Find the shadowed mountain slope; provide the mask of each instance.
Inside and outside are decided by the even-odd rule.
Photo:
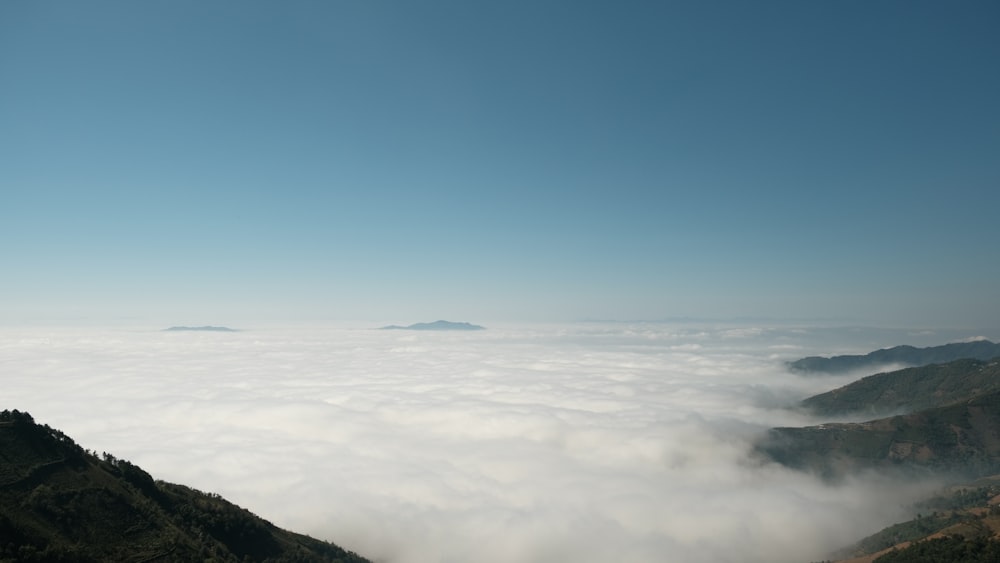
[[[16,411],[0,411],[0,540],[0,561],[183,561],[366,562],[364,558],[332,544],[281,529],[222,498],[179,485],[156,481],[139,467],[106,453],[101,458],[81,448],[62,432],[34,422],[30,415]]]

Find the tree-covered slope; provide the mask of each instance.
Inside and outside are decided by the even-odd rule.
[[[872,560],[893,550],[900,551],[914,543],[937,537],[958,535],[967,538],[995,537],[997,528],[1000,524],[1000,506],[997,502],[1000,491],[1000,475],[993,475],[976,481],[956,483],[915,504],[912,508],[913,518],[887,527],[831,555],[831,560],[842,561]]]
[[[970,359],[989,360],[1000,356],[1000,345],[986,340],[969,342],[953,343],[933,347],[921,348],[905,345],[876,351],[863,355],[845,355],[830,357],[812,356],[787,363],[791,371],[802,373],[833,374],[865,369],[876,369],[881,366],[894,365],[917,366],[949,362],[959,359]]]
[[[947,405],[967,400],[982,394],[1000,390],[1000,361],[985,361],[966,359],[942,364],[937,364],[872,375],[837,389],[805,399],[801,405],[813,414],[824,416],[834,416],[852,413],[858,413],[874,417],[895,413],[910,412]]]
[[[950,500],[944,496],[933,498],[924,503],[926,511],[920,512],[911,520],[892,525],[846,549],[834,555],[834,561],[856,563],[865,562],[880,563],[995,563],[1000,560],[1000,507],[997,503],[995,488],[960,486],[950,499],[961,497],[975,502],[931,509],[925,505]],[[983,498],[983,493],[993,490],[993,494]]]
[[[242,561],[363,562],[367,560],[335,545],[283,530],[220,497],[179,485],[156,481],[139,467],[106,453],[101,458],[81,448],[62,432],[34,422],[30,415],[16,411],[0,412],[0,561]]]
[[[1000,561],[1000,541],[994,538],[981,536],[967,537],[957,534],[923,540],[900,549],[895,549],[875,559],[873,563],[995,563]]]

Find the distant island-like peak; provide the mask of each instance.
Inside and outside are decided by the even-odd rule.
[[[176,332],[185,331],[196,331],[219,332],[237,332],[237,330],[228,327],[220,326],[199,326],[195,327],[189,326],[174,326],[163,330]]]
[[[442,320],[426,323],[417,323],[406,326],[392,325],[381,327],[382,330],[407,330],[430,331],[461,331],[482,330],[486,327],[465,322],[454,322]]]

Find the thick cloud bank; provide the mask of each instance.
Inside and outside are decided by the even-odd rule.
[[[4,408],[19,408],[76,438],[81,445],[131,460],[158,477],[220,494],[279,525],[336,542],[376,560],[390,562],[493,562],[810,561],[875,528],[903,517],[903,506],[921,486],[869,479],[835,487],[748,456],[751,441],[769,426],[811,423],[780,407],[802,397],[840,385],[843,379],[795,377],[784,370],[781,361],[819,352],[865,351],[859,347],[836,350],[816,344],[830,334],[788,329],[595,324],[563,327],[498,328],[472,333],[418,333],[339,328],[265,329],[230,333],[93,330],[5,329],[0,345]]]

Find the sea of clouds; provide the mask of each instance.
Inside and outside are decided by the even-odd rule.
[[[274,327],[229,333],[87,328],[5,328],[0,333],[3,408],[26,410],[38,420],[66,432],[84,447],[133,461],[157,478],[220,494],[282,527],[330,540],[379,562],[752,562],[804,562],[818,559],[876,529],[907,517],[909,502],[934,484],[893,482],[873,476],[835,485],[751,457],[752,443],[770,427],[817,423],[785,407],[804,397],[842,385],[849,377],[804,377],[787,373],[782,362],[811,354],[861,353],[892,344],[935,345],[970,335],[782,327],[594,323],[559,326],[496,327],[474,332],[377,331],[366,327]]]

